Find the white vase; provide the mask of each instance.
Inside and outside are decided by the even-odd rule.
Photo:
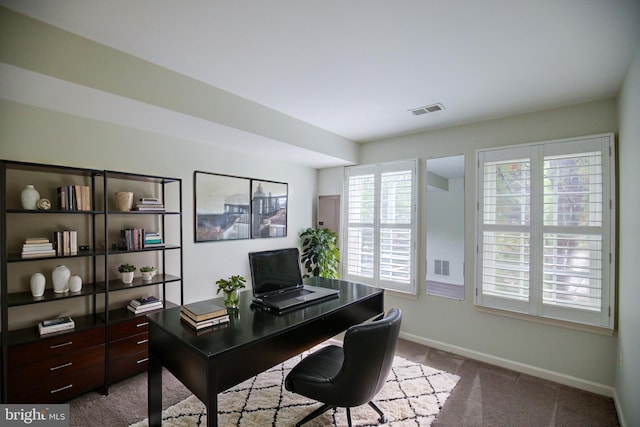
[[[134,276],[134,272],[121,272],[121,278],[122,282],[126,284],[130,284],[133,282]]]
[[[40,297],[44,294],[46,282],[46,279],[44,275],[40,273],[36,273],[31,276],[30,283],[30,287],[33,297]]]
[[[31,210],[35,210],[37,207],[37,202],[40,198],[39,192],[35,189],[33,185],[28,185],[21,191],[21,201],[23,209]]]
[[[69,278],[69,291],[72,292],[80,292],[82,288],[82,281],[81,277],[77,275],[74,275]]]
[[[133,192],[115,192],[115,200],[116,208],[120,211],[130,211],[133,205]]]
[[[63,265],[59,265],[53,270],[52,275],[53,287],[55,293],[64,293],[69,291],[69,285],[70,271],[67,267]]]

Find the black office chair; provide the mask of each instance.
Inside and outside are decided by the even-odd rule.
[[[401,310],[394,308],[382,319],[349,327],[344,337],[343,347],[332,345],[323,348],[306,357],[294,367],[285,379],[285,386],[287,390],[324,403],[324,404],[296,424],[297,427],[311,420],[332,408],[346,407],[348,426],[352,425],[350,408],[367,403],[379,414],[379,423],[387,422],[385,415],[372,400],[385,383],[392,366],[401,323]]]

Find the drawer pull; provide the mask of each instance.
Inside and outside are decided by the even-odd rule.
[[[136,363],[138,364],[143,363],[149,360],[147,359],[149,358],[143,358],[145,359],[138,360]]]
[[[136,327],[141,327],[146,326],[150,323],[149,322],[145,322],[143,323],[137,324]]]
[[[71,341],[68,342],[64,343],[50,346],[50,349],[55,349],[71,345],[74,343]]]
[[[72,388],[74,386],[71,384],[68,385],[54,390],[51,390],[50,394],[54,394],[61,391]]]
[[[51,366],[50,371],[54,371],[59,369],[67,367],[72,366],[72,362],[69,362],[58,366],[52,367]]]
[[[142,340],[137,342],[138,345],[146,343],[150,340],[147,339]]]

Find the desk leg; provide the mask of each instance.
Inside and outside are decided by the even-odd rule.
[[[150,356],[149,358],[148,371],[148,411],[149,427],[157,427],[161,426],[162,412],[162,365],[154,357]]]

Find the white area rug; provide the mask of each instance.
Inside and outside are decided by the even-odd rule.
[[[261,427],[265,426],[290,427],[322,404],[290,392],[284,389],[284,379],[292,367],[296,365],[308,352],[305,352],[224,392],[218,396],[218,422],[220,426],[242,426]],[[447,372],[434,369],[396,356],[388,380],[374,400],[383,411],[388,419],[386,426],[430,426],[460,378]],[[193,395],[162,412],[162,426],[206,426],[206,411],[201,401]],[[347,426],[346,409],[340,408],[335,411],[331,410],[305,425],[309,427],[328,426]],[[366,404],[351,410],[353,426],[377,426],[378,414]],[[148,425],[148,419],[131,425],[131,427],[143,427]]]

